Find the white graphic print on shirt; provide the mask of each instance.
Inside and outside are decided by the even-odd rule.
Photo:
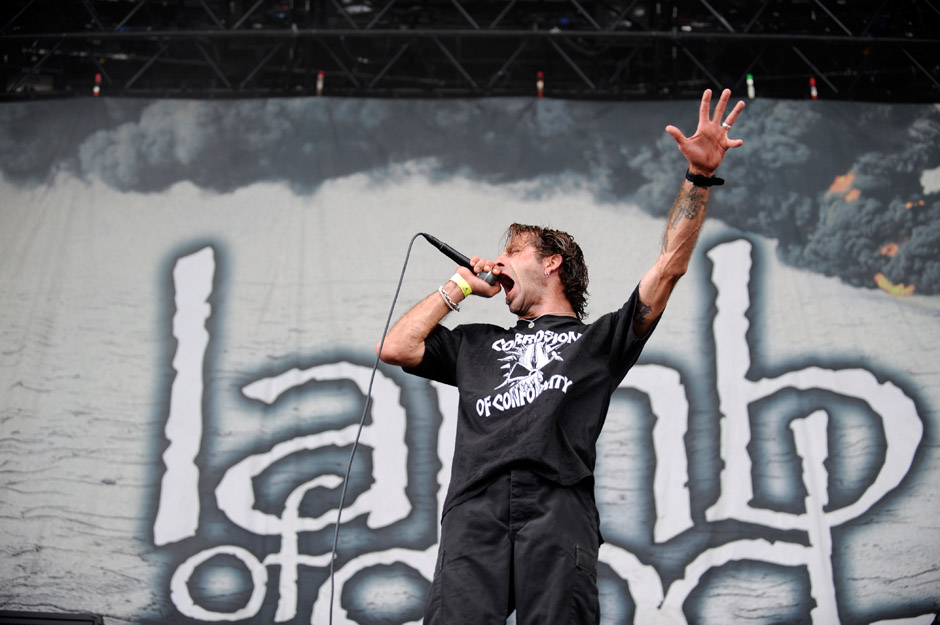
[[[559,390],[566,393],[572,383],[565,375],[555,374],[547,377],[543,370],[554,362],[564,360],[561,353],[562,348],[577,341],[583,334],[572,331],[559,333],[549,330],[541,330],[531,334],[517,333],[512,340],[500,339],[493,343],[492,350],[505,355],[497,360],[504,363],[500,368],[505,370],[502,383],[493,390],[507,389],[478,400],[476,406],[479,415],[489,417],[494,409],[501,412],[531,403],[543,392],[549,390]]]

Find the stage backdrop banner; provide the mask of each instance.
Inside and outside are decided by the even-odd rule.
[[[517,99],[460,101],[321,99],[223,101],[119,100],[102,98],[0,105],[0,609],[100,613],[109,625],[230,623],[417,624],[432,574],[455,431],[456,391],[383,365],[372,375],[376,349],[390,316],[395,319],[449,278],[455,266],[417,233],[430,233],[469,255],[496,257],[509,222],[535,223],[568,230],[582,246],[590,269],[589,321],[621,306],[659,252],[664,221],[686,169],[665,125],[694,133],[698,102],[575,102]],[[604,538],[598,569],[603,624],[931,624],[940,609],[940,110],[937,106],[752,100],[730,133],[745,143],[727,156],[691,266],[636,367],[617,390],[598,448],[596,494]],[[501,298],[471,298],[444,323],[515,323]],[[499,389],[477,409],[491,419],[523,395]],[[550,368],[519,359],[534,379],[550,379]]]

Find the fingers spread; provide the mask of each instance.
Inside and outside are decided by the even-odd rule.
[[[703,94],[700,106],[699,123],[701,125],[709,120],[710,105],[712,93],[710,89],[706,89]]]
[[[730,89],[725,89],[721,93],[712,118],[713,122],[721,122],[725,110],[731,94]]]
[[[732,125],[745,107],[745,103],[743,100],[737,102],[733,109],[729,114],[726,120],[726,124]]]
[[[683,133],[676,127],[672,125],[668,125],[665,130],[680,146],[687,140]]]

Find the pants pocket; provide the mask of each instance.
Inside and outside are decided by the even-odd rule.
[[[599,602],[597,584],[597,559],[596,552],[576,545],[575,558],[575,566],[571,600],[571,610],[569,620],[570,625],[596,625],[599,621]]]

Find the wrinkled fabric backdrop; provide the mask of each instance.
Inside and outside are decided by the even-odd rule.
[[[697,119],[697,102],[612,103],[517,99],[464,101],[331,99],[221,101],[78,99],[0,105],[0,546],[0,609],[100,613],[108,624],[243,623],[417,623],[433,566],[454,430],[455,392],[384,366],[372,377],[375,354],[407,259],[394,318],[449,278],[454,264],[416,234],[429,232],[469,255],[497,256],[505,227],[514,220],[566,229],[582,244],[590,269],[590,317],[618,308],[658,253],[665,217],[684,173],[684,161],[663,128],[671,122],[691,135]],[[931,623],[940,608],[940,447],[940,106],[755,100],[730,133],[746,142],[727,156],[695,257],[638,365],[617,391],[598,449],[596,497],[603,521],[599,581],[604,624]],[[509,327],[514,321],[499,297],[469,300],[446,324],[483,320]],[[363,414],[364,422],[344,501],[332,578],[330,562],[344,477]]]

